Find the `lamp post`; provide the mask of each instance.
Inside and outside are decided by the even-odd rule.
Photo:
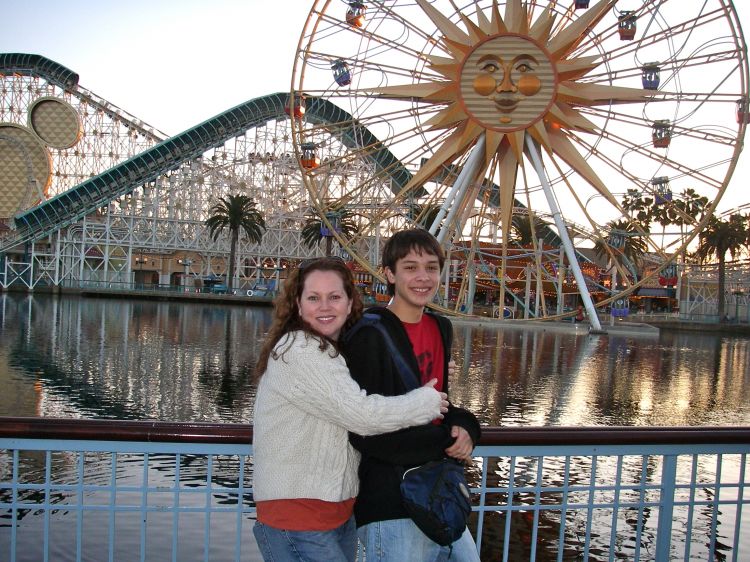
[[[135,262],[137,266],[137,272],[134,272],[134,282],[135,288],[139,288],[139,285],[143,285],[143,279],[142,270],[143,264],[147,262],[141,253],[140,255],[135,258]],[[140,275],[138,274],[140,271]]]
[[[178,259],[178,263],[184,267],[184,273],[182,285],[185,287],[187,286],[187,281],[189,273],[189,269],[193,262],[189,257],[184,259]]]

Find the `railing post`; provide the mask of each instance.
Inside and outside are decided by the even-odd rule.
[[[671,543],[672,525],[676,487],[677,455],[664,455],[661,480],[661,495],[659,505],[659,512],[657,533],[656,537],[655,560],[658,562],[669,560]]]

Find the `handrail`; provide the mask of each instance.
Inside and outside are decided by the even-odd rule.
[[[749,506],[747,476],[750,459],[750,427],[485,427],[469,473],[473,510],[471,529],[479,550],[501,560],[535,559],[536,551],[585,559],[596,549],[603,559],[639,559],[646,548],[648,560],[695,559],[713,560],[720,548],[728,560],[746,559],[746,523],[741,515]],[[240,562],[255,545],[245,540],[256,517],[252,483],[252,426],[248,424],[63,419],[28,417],[0,417],[0,465],[6,465],[0,488],[0,500],[6,523],[0,530],[0,559],[18,560],[17,553],[37,552],[39,560],[53,552],[69,552],[68,559],[81,559],[94,548],[84,538],[90,530],[111,552],[128,557],[127,545],[140,545],[141,560],[145,560],[148,523],[158,519],[158,559],[179,560],[186,529],[199,549],[202,537],[205,560],[220,544],[227,549],[224,558]],[[64,527],[49,524],[60,515],[64,518]]]
[[[13,438],[163,442],[192,442],[228,444],[252,443],[253,429],[250,424],[232,424],[201,422],[178,422],[118,420],[89,420],[64,418],[0,417],[0,438]],[[482,436],[478,445],[498,446],[517,445],[610,445],[615,443],[619,445],[716,444],[750,444],[750,427],[707,426],[703,427],[630,427],[616,426],[572,427],[557,426],[541,427],[494,427],[484,426],[482,430]]]
[[[67,89],[71,89],[77,86],[79,79],[79,75],[66,67],[41,55],[24,53],[0,53],[0,68],[3,73],[16,73],[42,76],[46,80]]]

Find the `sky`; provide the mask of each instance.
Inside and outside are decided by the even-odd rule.
[[[151,0],[131,0],[127,2],[70,0],[66,2],[39,0],[27,2],[13,0],[3,3],[0,52],[20,52],[40,54],[78,73],[80,85],[161,131],[174,135],[252,98],[279,91],[289,91],[292,66],[300,33],[312,3],[301,0]]]
[[[6,0],[2,8],[3,20],[0,36],[0,52],[18,52],[40,54],[78,73],[80,85],[168,135],[174,135],[250,99],[290,88],[292,67],[299,38],[313,0],[131,0],[127,2],[70,0],[65,2],[45,0]],[[747,150],[741,155],[737,171],[719,207],[719,212],[750,202],[750,192],[746,187],[750,172],[750,155]],[[734,2],[746,35],[750,39],[750,2],[744,0]]]

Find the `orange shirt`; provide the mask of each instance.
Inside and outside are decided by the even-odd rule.
[[[352,515],[355,498],[339,502],[331,502],[315,499],[299,498],[301,499],[286,499],[259,501],[256,505],[258,521],[273,528],[295,531],[326,531],[336,529],[345,523]]]

